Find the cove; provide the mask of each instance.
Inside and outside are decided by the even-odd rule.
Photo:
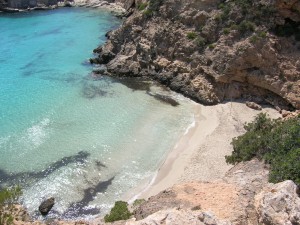
[[[13,14],[0,14],[0,165],[0,188],[19,184],[23,187],[22,203],[33,217],[41,218],[37,212],[38,206],[43,199],[54,196],[56,203],[48,217],[73,219],[78,218],[87,218],[106,213],[116,200],[121,199],[124,194],[155,173],[164,157],[193,121],[192,105],[190,101],[179,95],[147,82],[143,84],[143,88],[134,88],[139,85],[130,80],[118,80],[103,76],[96,76],[92,73],[93,67],[87,63],[92,54],[92,50],[105,42],[105,33],[119,26],[121,22],[108,12],[94,9],[74,8],[64,8],[59,10]]]

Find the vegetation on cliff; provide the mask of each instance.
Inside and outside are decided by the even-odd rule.
[[[21,189],[18,185],[17,187],[10,188],[6,188],[0,191],[0,224],[6,224],[8,225],[13,223],[13,218],[14,220],[13,214],[14,206],[13,204],[18,198],[21,194]]]
[[[280,182],[286,180],[291,180],[300,185],[300,116],[286,120],[276,120],[268,118],[266,114],[260,113],[253,122],[244,125],[247,132],[245,134],[233,139],[232,143],[234,150],[231,156],[226,156],[226,163],[235,164],[242,161],[246,161],[250,160],[254,157],[264,161],[270,165],[270,171],[269,178],[270,182]]]
[[[128,209],[128,203],[127,203],[123,201],[117,201],[114,206],[111,210],[109,214],[107,214],[104,218],[105,222],[112,222],[121,220],[125,220],[129,219],[131,215],[132,215]]]

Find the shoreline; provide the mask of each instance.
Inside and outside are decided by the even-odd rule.
[[[179,183],[194,181],[210,182],[222,179],[225,175],[233,166],[229,165],[225,162],[225,156],[232,152],[231,139],[244,133],[244,123],[252,121],[256,115],[262,112],[267,113],[272,118],[277,118],[282,115],[270,106],[265,106],[262,111],[259,111],[248,108],[243,102],[227,102],[212,106],[205,106],[195,103],[194,126],[189,126],[185,132],[181,136],[172,149],[168,152],[166,157],[162,162],[158,169],[152,177],[144,180],[135,188],[129,191],[123,198],[131,204],[137,199],[147,199]]]

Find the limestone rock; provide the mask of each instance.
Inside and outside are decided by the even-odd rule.
[[[211,225],[215,224],[220,225],[230,225],[231,223],[227,221],[223,220],[220,220],[217,218],[211,213],[204,212],[198,211],[186,210],[172,209],[168,209],[166,210],[162,210],[155,213],[142,220],[138,221],[127,222],[126,224],[129,225],[154,225],[158,224],[175,225]]]
[[[300,51],[300,44],[292,38],[280,37],[271,32],[267,33],[264,38],[257,38],[257,34],[243,36],[236,30],[231,30],[228,35],[224,35],[217,18],[222,12],[218,7],[220,0],[165,0],[157,7],[157,11],[153,17],[147,17],[143,11],[136,10],[127,18],[119,29],[109,33],[107,43],[103,46],[102,51],[99,55],[99,62],[106,64],[108,73],[114,76],[123,76],[148,77],[158,81],[175,91],[183,94],[198,102],[209,105],[216,104],[225,100],[243,99],[261,104],[270,104],[288,110],[295,108],[300,109],[300,69],[299,65]],[[295,0],[288,1],[284,0],[269,1],[257,0],[252,4],[263,4],[270,8],[275,7],[278,12],[269,22],[261,26],[269,30],[267,26],[284,25],[287,17],[297,23],[298,17],[299,1]],[[240,21],[240,12],[231,15],[232,22]],[[193,33],[196,38],[188,38],[187,33]],[[145,1],[136,1],[135,5]]]
[[[259,215],[259,219],[261,223],[271,225],[283,225],[281,224],[289,225],[300,224],[300,200],[299,196],[297,192],[298,190],[296,184],[289,180],[276,184],[271,184],[255,197],[255,204],[257,212]]]
[[[251,102],[247,101],[246,104],[248,107],[256,110],[262,110],[262,107],[259,105],[253,102]]]

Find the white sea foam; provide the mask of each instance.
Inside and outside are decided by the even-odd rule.
[[[44,141],[46,137],[47,133],[47,131],[46,130],[50,123],[50,119],[48,118],[44,118],[43,120],[38,123],[27,129],[25,137],[22,138],[26,140],[26,142],[27,142],[33,146],[36,147],[40,146]]]
[[[192,128],[196,126],[196,123],[195,118],[192,123],[188,126],[184,133],[184,135],[188,134],[188,133]]]

